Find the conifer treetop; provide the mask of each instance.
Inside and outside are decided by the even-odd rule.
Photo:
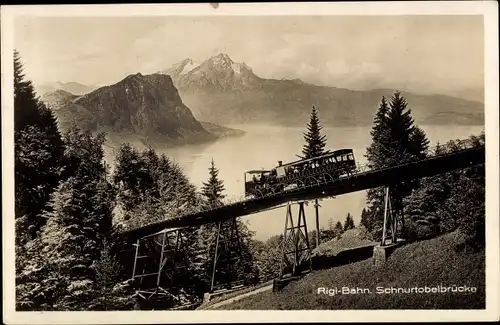
[[[209,172],[209,178],[207,182],[202,182],[203,185],[201,191],[203,197],[204,197],[208,204],[213,205],[218,205],[222,204],[222,199],[226,196],[222,194],[224,192],[225,188],[222,180],[219,179],[219,170],[215,166],[214,160],[212,158],[211,162],[211,166],[208,168]]]
[[[315,106],[313,106],[310,116],[310,119],[307,125],[307,130],[304,134],[305,144],[302,150],[302,158],[307,159],[315,157],[320,156],[325,153],[326,140],[326,136],[321,134],[322,126],[321,126],[317,110]]]

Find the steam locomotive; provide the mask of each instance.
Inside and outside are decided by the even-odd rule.
[[[356,170],[356,164],[352,149],[341,149],[313,158],[300,160],[286,164],[282,164],[282,161],[278,161],[278,166],[269,170],[252,170],[245,172],[245,194],[247,197],[251,196],[258,197],[277,193],[295,188],[334,180],[344,175],[350,175]]]

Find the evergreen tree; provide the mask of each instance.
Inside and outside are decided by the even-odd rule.
[[[184,174],[181,167],[164,155],[159,155],[151,148],[140,153],[128,144],[123,144],[118,152],[113,178],[113,182],[118,190],[118,203],[120,207],[123,221],[127,226],[132,227],[163,220],[168,217],[179,216],[198,206],[195,187],[189,181]]]
[[[335,223],[333,218],[329,218],[328,221],[328,228],[329,230],[333,230],[335,227]]]
[[[325,153],[326,140],[326,136],[321,134],[322,128],[316,108],[313,106],[310,116],[310,120],[307,126],[307,131],[308,132],[304,133],[305,144],[302,150],[302,158],[307,159],[319,156]]]
[[[19,54],[15,50],[14,55],[14,93],[15,169],[15,190],[16,194],[15,207],[16,218],[26,216],[31,239],[46,221],[39,216],[49,199],[50,195],[61,179],[62,160],[64,148],[56,119],[52,111],[43,104],[36,96],[32,83],[24,78],[23,69]]]
[[[385,97],[382,97],[380,105],[374,117],[374,124],[370,133],[373,140],[369,147],[367,148],[365,156],[368,161],[368,166],[373,169],[381,168],[387,165],[386,159],[388,158],[388,150],[390,138],[390,132],[387,121],[388,117],[389,108]]]
[[[118,192],[117,203],[120,208],[121,220],[117,218],[125,227],[133,228],[175,217],[179,217],[191,211],[196,211],[201,204],[201,200],[197,194],[195,186],[190,183],[180,166],[164,155],[159,155],[151,148],[140,152],[128,144],[123,144],[118,154],[113,176],[113,182]],[[180,233],[184,245],[179,253],[190,267],[176,279],[176,285],[188,295],[188,299],[195,300],[201,297],[206,290],[207,272],[195,252],[200,250],[198,229],[186,228]],[[125,256],[119,261],[128,268],[132,268],[131,260]],[[207,242],[202,242],[205,246]]]
[[[426,156],[429,143],[424,132],[419,127],[415,125],[409,108],[406,99],[402,96],[400,92],[395,92],[388,105],[384,97],[383,98],[374,119],[374,125],[371,132],[372,138],[372,142],[367,149],[366,155],[370,168],[375,169],[393,166],[405,162],[419,160]],[[384,192],[383,188],[376,188],[368,191],[367,198],[369,209],[366,213],[364,224],[366,228],[379,233],[382,225],[384,206]],[[405,182],[396,182],[390,186],[390,194],[393,210],[401,216],[403,209],[403,198],[409,195],[414,188],[418,187],[418,181],[407,181]]]
[[[102,246],[103,246],[99,260],[94,261],[92,268],[95,272],[95,283],[97,291],[97,295],[95,297],[90,303],[89,310],[131,310],[135,301],[131,296],[132,292],[131,281],[121,281],[122,270],[123,268],[119,261],[114,255],[110,246],[105,240]]]
[[[219,278],[223,278],[228,281],[242,278],[249,279],[254,278],[258,272],[254,264],[254,260],[249,246],[251,242],[252,234],[246,225],[238,219],[230,219],[219,224],[208,224],[200,227],[198,234],[199,238],[199,246],[208,253],[205,260],[201,259],[200,263],[210,276],[206,279],[211,279],[211,273],[213,269],[213,257],[215,253],[216,236],[220,225],[219,245],[228,245],[226,254],[232,258],[239,257],[238,262],[234,264],[230,261],[223,262],[219,261],[217,267],[218,270],[226,270],[222,274],[218,273]],[[219,179],[219,171],[215,166],[212,158],[208,181],[204,182],[201,190],[202,198],[205,207],[209,208],[218,207],[224,203],[222,201],[225,196],[223,193],[225,189],[223,181]],[[222,238],[230,233],[234,223],[237,231],[237,238]]]
[[[15,132],[19,132],[28,126],[40,126],[40,122],[39,101],[37,100],[34,88],[30,80],[25,80],[25,76],[23,72],[23,67],[19,53],[14,50],[14,128]]]
[[[211,166],[209,169],[209,178],[207,182],[204,182],[201,191],[207,205],[213,207],[220,206],[224,197],[226,196],[221,193],[225,190],[224,186],[223,181],[218,178],[219,170],[215,166],[213,158],[211,162]]]
[[[344,232],[344,228],[341,222],[340,221],[336,221],[338,222],[335,225],[335,233],[338,239],[339,237],[340,239],[340,235]]]
[[[144,168],[142,160],[139,158],[140,153],[128,143],[125,143],[120,146],[116,159],[113,177],[113,182],[118,190],[118,200],[122,205],[124,210],[128,212],[138,205],[139,205],[142,199],[141,192],[139,185],[141,172]]]
[[[355,228],[354,220],[353,220],[352,216],[348,213],[345,220],[343,228],[344,232],[345,231]]]
[[[370,228],[373,226],[372,222],[371,217],[365,207],[362,211],[361,213],[360,226],[366,227],[365,228],[369,231],[373,230]]]
[[[97,296],[99,291],[95,282],[95,271],[92,267],[94,261],[99,260],[103,242],[112,232],[112,212],[114,205],[114,190],[106,179],[106,169],[103,162],[103,145],[104,137],[99,135],[94,137],[90,133],[72,129],[65,135],[66,145],[65,159],[69,164],[67,179],[60,183],[52,195],[43,216],[47,220],[39,239],[35,241],[36,252],[31,253],[37,257],[30,261],[22,274],[28,271],[31,275],[20,280],[18,284],[19,297],[30,303],[33,310],[83,310],[89,307],[89,303]]]
[[[459,229],[466,237],[466,243],[474,247],[482,247],[484,243],[484,229],[485,177],[484,164],[454,171],[430,177],[423,178],[420,183],[420,187],[412,192],[405,200],[405,215],[407,215],[408,234],[411,241]],[[455,150],[457,146],[455,141],[450,141],[444,145],[440,145],[436,150],[437,153],[444,153]],[[476,145],[484,145],[484,135],[479,137],[471,135],[470,140]]]
[[[304,159],[308,159],[320,156],[326,153],[325,151],[326,141],[326,136],[321,134],[322,127],[320,124],[318,113],[314,105],[310,115],[310,120],[307,126],[307,130],[304,134],[305,143],[302,150],[302,156],[298,156]],[[316,246],[319,245],[319,239],[321,236],[320,229],[315,230],[320,234],[317,237]],[[318,205],[318,199],[315,200],[315,205]],[[317,219],[317,225],[320,223]]]
[[[410,151],[414,156],[416,159],[420,160],[426,158],[429,147],[429,141],[425,133],[420,127],[416,126],[415,125],[414,132],[411,134],[410,139]]]

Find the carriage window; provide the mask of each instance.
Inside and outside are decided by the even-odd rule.
[[[353,153],[350,153],[348,156],[349,160],[354,160]]]

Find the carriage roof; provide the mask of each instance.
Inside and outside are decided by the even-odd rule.
[[[332,151],[320,156],[307,159],[303,159],[279,166],[277,167],[285,167],[307,162],[317,160],[321,158],[327,158],[340,155],[345,154],[351,153],[354,150],[350,149],[337,149],[339,150]]]
[[[258,174],[267,173],[271,171],[269,170],[249,170],[251,171],[247,171],[244,173],[253,174]]]

